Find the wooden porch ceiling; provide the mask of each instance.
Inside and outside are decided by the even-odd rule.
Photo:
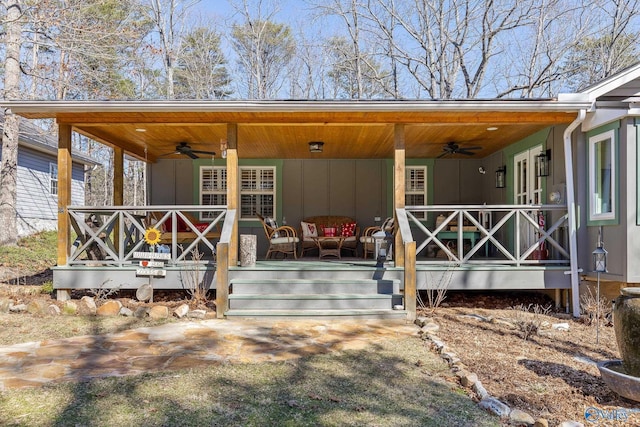
[[[186,158],[181,155],[173,155],[177,143],[186,142],[195,150],[214,151],[220,154],[220,141],[227,139],[227,123],[236,123],[238,128],[238,158],[393,158],[395,124],[405,124],[406,158],[434,158],[441,154],[443,145],[453,141],[461,146],[480,146],[474,157],[483,158],[542,129],[553,125],[570,123],[576,116],[575,109],[568,108],[564,111],[557,109],[536,108],[533,104],[528,111],[486,111],[482,109],[415,110],[341,110],[336,111],[295,109],[278,111],[271,110],[197,111],[66,111],[35,113],[22,112],[21,116],[34,118],[55,117],[58,123],[71,125],[75,131],[111,146],[119,146],[135,157],[144,159],[146,146],[148,161],[154,161],[160,158]],[[324,141],[324,153],[310,153],[308,145],[310,141]],[[448,158],[469,158],[462,155],[453,155]]]

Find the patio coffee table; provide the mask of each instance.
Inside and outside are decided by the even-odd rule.
[[[322,258],[326,256],[334,256],[340,259],[341,257],[341,248],[344,242],[345,238],[344,236],[326,237],[328,236],[320,236],[318,237],[312,237],[312,238],[318,247],[319,251],[319,258]]]

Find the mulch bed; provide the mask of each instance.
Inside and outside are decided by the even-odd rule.
[[[633,412],[640,404],[620,397],[608,388],[601,378],[599,371],[593,362],[620,358],[612,326],[603,319],[596,338],[596,326],[583,319],[576,319],[563,312],[534,315],[526,312],[522,308],[553,307],[553,301],[538,293],[512,293],[452,292],[434,315],[436,321],[441,327],[437,334],[460,358],[471,372],[475,372],[489,393],[510,406],[527,412],[535,418],[546,418],[553,426],[567,420],[573,420],[586,424],[585,411],[600,410],[596,425],[624,426],[640,424],[640,415]],[[522,331],[516,325],[524,319],[540,325],[540,329],[525,340]],[[552,329],[552,324],[568,323],[569,331]]]

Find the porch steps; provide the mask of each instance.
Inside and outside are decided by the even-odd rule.
[[[380,318],[403,318],[407,316],[405,310],[393,310],[394,306],[402,305],[403,297],[399,290],[400,284],[398,280],[354,279],[349,280],[323,279],[236,279],[231,281],[229,300],[229,309],[226,313],[226,317],[271,317],[293,317]]]

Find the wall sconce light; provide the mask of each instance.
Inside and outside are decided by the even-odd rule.
[[[495,187],[498,188],[505,188],[506,180],[506,166],[501,166],[496,170],[495,174],[496,178]]]
[[[221,139],[220,141],[220,145],[221,157],[224,159],[226,159],[227,155],[227,151],[228,147],[227,140]]]
[[[535,156],[535,168],[537,177],[544,177],[549,176],[550,172],[550,167],[549,163],[551,158],[551,150],[542,151],[539,155]]]
[[[486,175],[486,169],[482,166],[481,165],[478,169],[478,171],[479,173],[484,175],[485,173]]]
[[[320,141],[313,141],[308,143],[309,145],[309,151],[312,153],[318,153],[323,152],[323,150],[324,142]]]

